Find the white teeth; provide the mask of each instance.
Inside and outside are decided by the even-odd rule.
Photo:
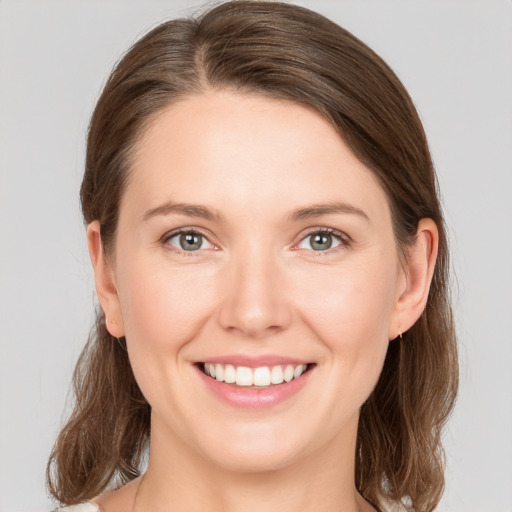
[[[274,384],[281,384],[283,381],[283,371],[281,366],[275,366],[272,368],[271,375],[271,383]]]
[[[268,367],[259,367],[254,370],[253,375],[253,382],[255,386],[269,386],[271,382],[271,376],[270,371]]]
[[[220,381],[224,381],[224,369],[222,365],[220,364],[216,364],[215,367],[215,376],[216,380]]]
[[[236,383],[237,386],[251,387],[249,386],[266,387],[281,384],[284,382],[289,382],[295,378],[299,378],[307,369],[307,364],[294,366],[290,364],[284,367],[280,365],[271,367],[265,366],[255,368],[251,368],[242,366],[236,367],[230,364],[225,365],[221,364],[204,363],[204,370],[205,373],[218,381],[230,384]]]
[[[229,364],[225,366],[224,373],[224,382],[229,383],[235,383],[236,381],[236,370],[234,366]]]
[[[294,375],[294,367],[291,365],[287,365],[284,371],[284,373],[283,377],[286,382],[290,382],[293,379]]]
[[[296,378],[300,377],[301,374],[305,371],[306,367],[305,365],[300,365],[296,367],[294,371],[294,378]]]
[[[251,368],[239,366],[236,370],[236,384],[239,386],[253,386],[253,376]]]

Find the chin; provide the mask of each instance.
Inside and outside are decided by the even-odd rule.
[[[259,424],[244,425],[239,428],[224,429],[223,435],[219,435],[214,432],[210,431],[208,436],[202,437],[203,442],[196,446],[202,453],[203,457],[210,459],[215,465],[227,471],[242,473],[260,473],[279,470],[292,465],[317,448],[306,440],[315,438],[315,436],[306,436],[307,432],[290,431],[289,425],[287,429],[281,426],[257,423]],[[205,443],[206,438],[212,441]]]
[[[226,471],[245,474],[252,473],[263,473],[277,471],[290,466],[298,459],[300,458],[298,452],[286,452],[280,449],[267,446],[262,450],[243,449],[237,450],[229,450],[225,452],[220,456],[212,454],[211,459],[217,467],[221,468]]]

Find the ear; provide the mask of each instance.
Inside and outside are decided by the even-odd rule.
[[[419,220],[415,241],[408,251],[403,269],[403,279],[394,308],[392,321],[390,325],[389,339],[393,339],[409,329],[416,322],[423,312],[426,306],[438,252],[439,234],[436,223],[431,219],[427,218]]]
[[[121,309],[116,287],[114,271],[112,265],[108,260],[105,255],[100,233],[100,224],[97,220],[90,223],[87,227],[87,237],[89,252],[94,272],[97,295],[102,309],[105,315],[105,320],[107,329],[111,335],[117,338],[124,336],[124,328]]]

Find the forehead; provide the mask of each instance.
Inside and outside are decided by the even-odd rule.
[[[231,208],[249,215],[261,214],[261,205],[289,208],[298,207],[305,203],[332,201],[347,201],[365,203],[371,214],[378,215],[387,207],[386,195],[372,172],[357,159],[332,125],[317,112],[298,104],[259,96],[222,91],[210,91],[201,95],[188,97],[162,110],[148,126],[140,140],[132,162],[130,177],[123,201],[141,209],[171,199],[206,204],[213,202],[226,209]]]

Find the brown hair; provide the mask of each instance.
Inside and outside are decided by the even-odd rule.
[[[421,122],[408,94],[394,73],[373,51],[348,32],[322,16],[304,8],[282,3],[258,1],[235,1],[219,5],[196,18],[167,21],[148,33],[128,51],[113,71],[96,106],[89,128],[85,172],[80,195],[85,222],[100,220],[102,240],[108,255],[113,252],[120,199],[129,173],[131,156],[148,122],[165,107],[179,99],[209,89],[228,89],[292,101],[316,109],[335,127],[357,157],[375,173],[388,196],[397,244],[406,253],[421,218],[433,218],[440,232],[439,254],[425,311],[403,338],[391,342],[379,383],[361,410],[356,453],[356,486],[364,497],[378,507],[383,500],[402,501],[415,511],[432,511],[439,501],[444,485],[441,432],[455,399],[458,380],[457,348],[448,293],[448,251],[434,170]],[[124,339],[116,340],[107,332],[103,314],[98,312],[97,323],[79,360],[74,375],[75,406],[52,451],[47,472],[50,492],[62,503],[69,504],[87,500],[106,489],[116,478],[124,482],[136,477],[149,435],[150,407],[139,390],[130,366]]]

